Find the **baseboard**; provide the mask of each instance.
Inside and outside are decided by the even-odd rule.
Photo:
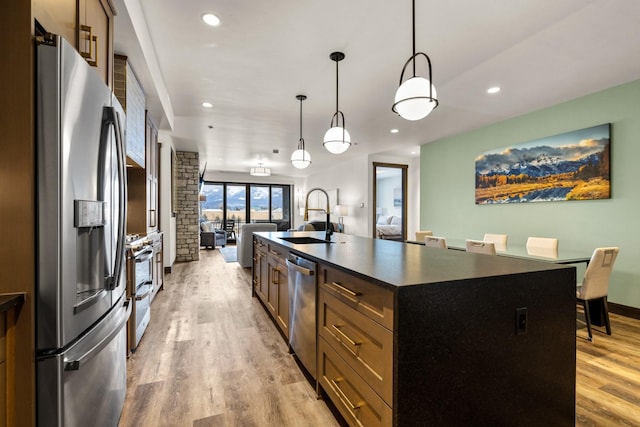
[[[636,319],[640,319],[640,308],[631,307],[610,302],[607,302],[609,312]]]

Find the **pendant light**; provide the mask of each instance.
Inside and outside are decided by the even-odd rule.
[[[291,156],[291,162],[293,166],[299,169],[303,169],[309,166],[311,163],[309,152],[305,150],[305,142],[302,136],[302,101],[308,98],[304,95],[297,95],[296,97],[300,102],[300,136],[298,145],[297,150],[294,151]]]
[[[264,167],[262,162],[261,164],[259,161],[258,166],[259,167],[254,167],[250,169],[250,175],[255,176],[262,176],[262,177],[271,175],[271,169],[269,168]]]
[[[338,62],[346,58],[343,52],[334,52],[330,54],[330,59],[336,62],[336,112],[333,116],[331,122],[331,128],[324,134],[324,147],[330,152],[334,154],[340,154],[346,151],[351,145],[350,135],[345,128],[345,122],[343,113],[339,110],[338,101],[339,90],[338,89]],[[339,125],[340,116],[342,119],[342,126]]]
[[[400,77],[400,84],[395,96],[395,102],[391,109],[405,119],[414,121],[419,120],[425,117],[438,106],[437,93],[433,84],[431,62],[429,57],[424,53],[420,52],[416,53],[415,40],[415,0],[412,0],[413,35],[413,54],[405,64]],[[416,58],[421,55],[425,57],[428,65],[428,79],[416,76]],[[407,67],[412,61],[413,65],[413,76],[403,83],[404,74]]]

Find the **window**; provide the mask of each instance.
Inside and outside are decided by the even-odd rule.
[[[287,231],[291,226],[291,187],[288,185],[224,183],[204,182],[202,192],[205,200],[201,202],[201,217],[214,222],[216,228],[224,229],[227,220],[234,220],[234,227],[237,235],[239,225],[246,222],[267,222],[276,223],[279,231]]]

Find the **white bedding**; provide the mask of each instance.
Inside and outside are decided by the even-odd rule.
[[[382,225],[376,224],[377,236],[384,239],[395,238],[401,237],[401,226],[392,224],[388,225]]]

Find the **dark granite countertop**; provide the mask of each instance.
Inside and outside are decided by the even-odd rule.
[[[24,303],[25,295],[22,293],[18,293],[14,294],[0,294],[0,313],[3,313],[20,304]]]
[[[543,262],[467,253],[462,251],[446,250],[401,242],[369,238],[337,233],[332,234],[332,243],[306,244],[294,244],[280,238],[283,237],[306,236],[324,239],[325,232],[257,232],[256,234],[314,261],[326,263],[368,279],[372,279],[390,288],[473,279],[560,269],[575,268],[570,266],[561,266]]]

